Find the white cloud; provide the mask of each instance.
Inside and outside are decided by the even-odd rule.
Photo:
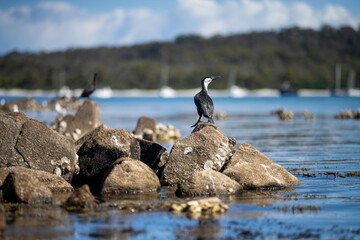
[[[90,13],[71,4],[63,2],[43,2],[31,8],[26,6],[9,9],[8,11],[0,11],[0,35],[4,36],[0,41],[1,48],[13,49],[17,48],[21,50],[50,50],[65,49],[69,47],[87,47],[101,45],[116,45],[148,41],[161,38],[161,32],[163,28],[164,18],[155,12],[148,9],[138,9],[126,11],[122,9],[115,9],[109,12],[99,13]]]
[[[329,4],[320,9],[315,9],[305,2],[301,1],[290,3],[279,0],[225,0],[221,1],[209,0],[178,0],[173,8],[166,12],[157,12],[155,8],[140,8],[128,9],[116,8],[106,12],[90,12],[71,3],[55,1],[41,2],[34,6],[20,6],[0,11],[0,52],[8,51],[12,49],[29,50],[52,50],[65,49],[69,47],[88,47],[102,45],[113,45],[130,44],[154,40],[170,39],[180,34],[196,33],[206,36],[217,34],[226,34],[259,30],[272,30],[295,25],[303,27],[318,28],[324,24],[339,26],[347,24],[357,28],[359,24],[359,19],[351,15],[349,11],[342,6]]]
[[[339,26],[345,24],[352,25],[350,26],[357,27],[359,23],[345,8],[341,7],[343,6],[326,5],[324,10],[320,13],[321,23],[335,26]]]

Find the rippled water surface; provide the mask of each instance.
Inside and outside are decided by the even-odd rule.
[[[247,192],[240,195],[222,198],[230,207],[229,211],[213,219],[196,220],[183,215],[178,215],[165,211],[144,211],[133,213],[115,208],[105,208],[89,214],[69,213],[62,209],[51,209],[53,215],[44,217],[39,210],[30,217],[19,214],[20,209],[14,209],[14,219],[8,222],[5,235],[9,237],[42,237],[68,239],[241,239],[267,238],[360,239],[360,120],[339,120],[334,118],[335,114],[346,109],[354,110],[360,108],[360,98],[295,98],[214,98],[215,112],[227,112],[228,119],[215,121],[226,135],[236,138],[238,143],[250,143],[275,162],[283,166],[300,179],[301,185],[294,188],[281,191],[263,191]],[[190,126],[197,120],[196,111],[192,98],[172,99],[150,98],[117,98],[115,99],[94,99],[100,106],[103,122],[113,128],[124,128],[132,131],[135,127],[138,117],[145,115],[153,117],[159,122],[172,124],[180,130],[183,137],[191,133]],[[127,200],[134,204],[146,201],[156,204],[175,198],[169,190],[164,189],[159,193],[149,196],[120,197],[105,203],[122,204],[116,201]],[[293,111],[296,115],[293,121],[281,121],[269,112],[282,108]],[[50,111],[26,113],[32,117],[48,123],[55,119],[55,113]],[[307,120],[300,115],[305,110],[315,115],[316,119],[312,121]],[[33,225],[24,227],[20,221],[33,221]],[[55,224],[47,224],[47,218],[56,219]],[[170,152],[171,144],[163,144]]]

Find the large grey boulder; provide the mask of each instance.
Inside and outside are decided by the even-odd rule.
[[[31,178],[35,178],[40,181],[41,185],[43,185],[50,189],[51,192],[72,192],[73,188],[70,183],[69,183],[63,178],[54,174],[39,170],[35,170],[27,168],[21,167],[7,167],[3,168],[0,168],[0,186],[2,186],[7,176],[11,173],[30,176]]]
[[[75,141],[79,139],[87,133],[95,129],[101,124],[99,107],[96,103],[89,99],[86,99],[80,107],[74,116],[68,115],[55,120],[55,121],[52,125],[52,129],[66,136],[70,137]]]
[[[176,192],[177,195],[183,197],[203,196],[210,195],[229,195],[237,193],[242,190],[242,186],[240,184],[221,173],[211,169],[208,169],[197,172],[195,172],[189,180],[180,184]]]
[[[18,203],[37,204],[47,203],[51,203],[52,199],[52,193],[50,189],[39,181],[34,175],[23,172],[10,172],[5,179],[2,186],[3,192],[3,197],[5,201]]]
[[[122,158],[115,162],[114,166],[107,175],[102,188],[101,192],[104,196],[104,194],[129,193],[136,193],[153,191],[157,191],[160,187],[160,183],[158,178],[156,175],[147,165],[140,161],[129,158]]]
[[[86,136],[86,139],[81,146],[78,151],[80,172],[79,173],[74,180],[73,184],[79,185],[88,184],[93,191],[99,191],[105,176],[112,167],[116,160],[122,157],[129,157],[135,159],[140,159],[140,147],[139,143],[131,133],[123,129],[111,129],[104,126],[95,130]]]
[[[0,114],[0,142],[0,167],[19,166],[40,170],[60,175],[69,181],[75,169],[76,159],[75,144],[69,139],[48,128],[46,125],[36,120],[27,118],[23,113],[10,113],[8,114]]]
[[[223,172],[226,175],[233,179],[239,183],[247,189],[268,188],[281,188],[299,185],[300,181],[294,176],[290,173],[284,168],[277,164],[272,161],[250,144],[240,144],[238,148],[232,157],[231,160]]]
[[[191,178],[194,173],[206,169],[212,169],[218,171],[220,171],[225,163],[231,157],[233,149],[233,144],[215,125],[208,123],[199,123],[190,136],[176,142],[172,148],[169,158],[164,170],[164,178],[165,184],[176,185],[184,182]]]

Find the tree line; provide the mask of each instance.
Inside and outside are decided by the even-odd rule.
[[[288,81],[296,88],[328,89],[334,87],[335,69],[335,64],[341,64],[342,68],[343,87],[350,71],[355,71],[359,78],[360,64],[360,31],[347,26],[336,28],[324,25],[320,30],[304,29],[294,27],[275,31],[255,32],[225,36],[217,35],[206,39],[197,35],[181,35],[171,42],[154,42],[124,47],[101,47],[85,49],[69,49],[65,51],[31,53],[14,51],[0,57],[0,88],[51,89],[57,89],[63,85],[67,85],[71,88],[82,88],[90,82],[94,71],[100,75],[100,84],[115,89],[129,89],[133,88],[148,89],[158,89],[164,84],[176,89],[182,89],[198,87],[202,78],[208,75],[218,75],[222,77],[220,81],[214,81],[212,88],[223,89],[229,86],[228,76],[231,71],[234,75],[233,84],[251,89],[262,88],[278,88],[283,81]],[[358,80],[355,87],[360,87]]]

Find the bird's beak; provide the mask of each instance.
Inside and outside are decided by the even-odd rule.
[[[220,76],[214,76],[210,78],[213,80],[214,80],[218,78],[220,78]]]

